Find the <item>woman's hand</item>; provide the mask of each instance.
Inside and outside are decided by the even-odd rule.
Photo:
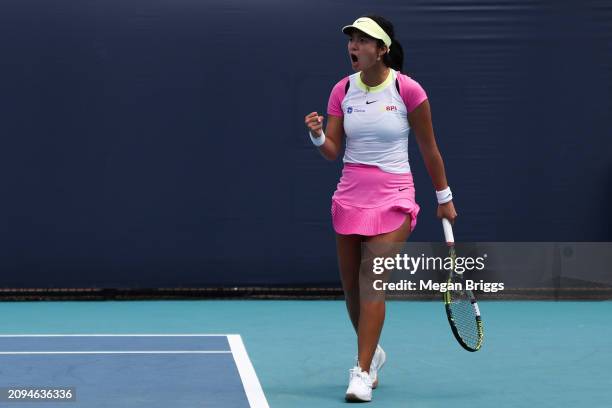
[[[317,112],[312,112],[305,117],[305,123],[309,131],[312,133],[313,137],[320,137],[323,126],[323,122],[324,116],[319,116]]]
[[[454,205],[452,201],[443,204],[439,204],[437,210],[437,217],[441,219],[444,218],[448,219],[451,223],[452,225],[457,217],[457,213],[454,207]]]

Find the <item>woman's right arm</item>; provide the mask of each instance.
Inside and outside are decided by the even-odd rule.
[[[328,116],[328,122],[325,131],[325,140],[324,144],[318,147],[319,151],[323,157],[330,161],[334,161],[338,156],[340,152],[342,144],[342,137],[344,133],[343,126],[343,117],[331,115]],[[317,112],[313,112],[305,117],[305,123],[308,129],[312,134],[316,138],[320,137],[324,118],[323,116],[319,116]]]

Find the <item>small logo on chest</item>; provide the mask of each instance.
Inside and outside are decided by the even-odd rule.
[[[347,108],[347,114],[356,113],[362,113],[367,112],[363,109],[358,108],[350,106],[348,107]]]

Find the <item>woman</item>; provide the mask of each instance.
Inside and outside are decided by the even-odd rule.
[[[334,87],[329,98],[327,127],[323,132],[323,118],[316,111],[306,115],[305,120],[312,141],[326,159],[335,160],[340,152],[343,134],[347,135],[342,176],[332,199],[332,220],[336,234],[338,261],[348,312],[358,338],[358,356],[356,366],[350,370],[350,378],[346,396],[348,401],[371,401],[372,388],[378,385],[378,372],[387,358],[378,343],[385,316],[385,302],[360,298],[359,273],[361,258],[361,243],[404,243],[415,226],[419,209],[415,201],[415,192],[408,159],[408,137],[410,128],[415,136],[438,198],[437,216],[454,221],[457,215],[452,202],[452,194],[446,180],[444,165],[434,137],[429,104],[425,92],[417,82],[400,72],[403,64],[403,49],[395,38],[392,24],[381,16],[370,15],[358,18],[352,25],[343,27],[342,31],[349,36],[348,53],[355,73],[339,81]]]

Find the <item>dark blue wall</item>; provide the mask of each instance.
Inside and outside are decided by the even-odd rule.
[[[376,2],[155,0],[151,1],[3,0],[0,4],[0,267],[3,287],[142,287],[280,283],[337,284],[335,249],[328,207],[342,164],[325,162],[309,142],[302,122],[306,112],[324,109],[333,83],[351,72],[341,26],[370,11],[392,19],[407,56],[404,70],[421,83],[429,94],[436,134],[460,216],[456,229],[458,239],[476,241],[612,241],[612,126],[609,121],[612,91],[612,7],[605,1],[380,1]],[[440,240],[433,190],[413,139],[410,152],[421,213],[412,241]]]

